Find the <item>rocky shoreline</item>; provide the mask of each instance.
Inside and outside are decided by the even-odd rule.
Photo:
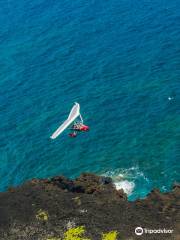
[[[150,192],[145,199],[141,199],[131,202],[127,201],[127,195],[121,190],[116,190],[111,179],[107,177],[98,176],[89,173],[85,173],[75,180],[70,180],[62,176],[42,180],[34,179],[25,183],[21,186],[15,188],[11,188],[6,192],[0,193],[0,240],[51,240],[70,239],[113,240],[117,239],[122,240],[148,239],[159,240],[163,239],[174,240],[180,239],[180,214],[178,210],[180,203],[180,185],[174,185],[171,192],[165,193],[161,193],[157,188]],[[68,234],[66,234],[69,229],[73,229],[81,231],[80,235],[74,235],[68,238]],[[141,227],[144,231],[142,235],[135,235],[135,227]],[[165,230],[171,230],[171,232],[165,232]],[[80,236],[83,232],[84,236]]]

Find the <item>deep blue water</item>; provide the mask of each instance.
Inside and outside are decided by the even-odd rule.
[[[119,183],[129,184],[134,189],[130,199],[144,196],[155,186],[165,191],[169,190],[173,182],[179,180],[179,162],[178,141],[180,117],[179,99],[180,89],[179,83],[180,75],[180,9],[179,0],[106,0],[73,1],[67,0],[6,0],[1,0],[0,7],[0,136],[0,191],[5,190],[8,186],[17,185],[27,180],[35,177],[39,178],[62,174],[72,178],[78,176],[81,172],[88,171],[112,176]],[[69,138],[66,132],[53,142],[49,137],[52,133],[67,116],[75,100],[81,104],[81,112],[85,121],[91,128],[90,132],[79,135],[76,139]],[[123,182],[116,177],[123,176]]]

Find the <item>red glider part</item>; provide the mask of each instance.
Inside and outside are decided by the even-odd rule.
[[[85,125],[82,125],[80,129],[80,131],[89,131],[89,126]]]
[[[73,138],[75,138],[77,135],[77,133],[69,133],[69,136]]]

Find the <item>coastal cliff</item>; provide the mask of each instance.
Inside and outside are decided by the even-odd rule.
[[[21,186],[15,188],[11,188],[6,192],[0,193],[0,240],[36,240],[85,239],[97,240],[95,239],[112,240],[118,239],[123,240],[148,239],[159,240],[163,239],[176,240],[180,239],[178,234],[180,219],[178,210],[180,195],[180,185],[174,185],[171,192],[163,193],[156,189],[149,193],[145,199],[141,199],[131,202],[127,201],[127,195],[121,190],[116,190],[111,179],[112,178],[103,177],[88,173],[84,173],[78,178],[74,180],[70,180],[62,176],[54,177],[50,179],[34,179],[25,183]],[[144,230],[142,235],[135,235],[135,228],[140,227]],[[77,231],[74,234],[68,230]],[[169,232],[161,232],[161,231],[169,230]]]

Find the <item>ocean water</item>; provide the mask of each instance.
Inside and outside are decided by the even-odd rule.
[[[4,191],[9,186],[18,185],[27,180],[35,177],[42,178],[63,174],[68,177],[73,178],[84,172],[91,172],[111,176],[118,188],[124,188],[130,199],[144,197],[152,188],[157,187],[164,191],[168,191],[174,181],[180,181],[178,137],[179,133],[180,113],[179,103],[180,99],[180,6],[178,0],[106,0],[73,1],[67,0],[21,0],[17,1],[9,0],[1,0],[0,5],[0,174],[0,191]],[[64,121],[75,101],[79,102],[85,123],[90,126],[90,132],[81,134],[74,140],[68,137],[68,131],[53,141],[49,138],[53,131]]]

